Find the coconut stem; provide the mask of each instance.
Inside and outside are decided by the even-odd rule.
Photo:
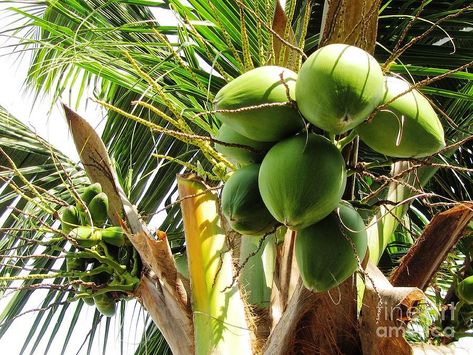
[[[333,144],[336,144],[335,134],[329,133],[328,132],[328,137]]]
[[[341,151],[342,151],[344,147],[353,141],[357,136],[357,132],[353,130],[352,130],[349,135],[337,141],[336,144],[337,148]]]

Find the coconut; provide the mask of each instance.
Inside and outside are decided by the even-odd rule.
[[[473,276],[469,276],[463,280],[459,283],[456,289],[457,296],[464,302],[469,304],[473,304]]]
[[[233,230],[245,235],[262,235],[272,230],[276,226],[277,222],[267,209],[260,195],[258,187],[258,175],[261,164],[253,164],[242,168],[233,173],[231,177],[226,182],[222,191],[221,202],[223,215],[225,216]]]
[[[338,134],[348,131],[364,121],[379,103],[382,97],[383,73],[378,63],[370,54],[359,48],[343,44],[332,44],[321,48],[308,57],[300,69],[296,85],[296,99],[299,109],[305,118],[316,126],[333,134]]]
[[[388,156],[397,157],[422,157],[430,155],[445,147],[444,133],[442,125],[428,100],[417,90],[408,91],[410,87],[409,83],[399,78],[393,77],[386,77],[384,88],[383,104],[387,103],[400,94],[405,93],[376,114],[372,119],[360,125],[356,129],[362,141],[375,151]]]
[[[256,141],[267,142],[274,142],[295,133],[303,128],[303,122],[296,108],[291,105],[253,108],[257,105],[290,103],[290,100],[295,100],[295,87],[297,74],[286,68],[275,66],[262,66],[249,71],[236,78],[223,87],[216,95],[214,102],[216,110],[235,110],[239,112],[217,112],[217,118],[242,135]]]
[[[103,316],[107,317],[111,317],[115,315],[116,311],[116,302],[113,297],[112,297],[110,292],[100,294],[93,297],[97,309]]]
[[[271,148],[264,158],[260,168],[258,184],[263,201],[273,216],[280,222],[294,230],[304,228],[317,222],[326,217],[330,212],[336,208],[343,194],[346,183],[345,163],[339,150],[327,138],[314,134],[291,137],[278,143]]]
[[[361,217],[350,204],[342,201],[334,211],[321,221],[298,232],[295,244],[295,251],[296,259],[304,286],[315,292],[324,292],[340,284],[356,271],[358,267],[358,261],[362,261],[367,250],[367,237],[366,228]]]
[[[222,124],[216,137],[216,140],[227,143],[236,144],[243,146],[247,146],[248,148],[237,146],[230,146],[217,143],[215,145],[215,149],[228,159],[235,163],[237,163],[242,166],[254,163],[261,162],[267,150],[271,147],[273,143],[255,141],[240,134],[231,128],[226,124]]]

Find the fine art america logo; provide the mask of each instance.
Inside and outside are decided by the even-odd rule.
[[[408,309],[404,305],[399,305],[395,307],[390,307],[386,305],[379,310],[379,314],[384,314],[384,320],[378,323],[379,325],[376,329],[376,336],[381,337],[403,337],[406,331],[406,324],[413,320],[418,314],[414,308]],[[443,323],[451,324],[455,322],[455,303],[451,303],[443,306],[440,312],[437,311],[439,320]],[[440,329],[434,326],[429,328],[429,338],[437,338],[441,337],[446,338],[453,338],[455,334],[455,330],[454,326],[449,325]],[[464,321],[467,329],[473,329],[473,318]]]

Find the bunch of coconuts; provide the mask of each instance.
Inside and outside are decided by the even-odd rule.
[[[282,224],[297,232],[295,252],[304,285],[315,292],[326,291],[338,285],[355,272],[367,249],[366,227],[360,215],[348,202],[342,201],[346,183],[346,164],[339,150],[333,141],[322,135],[311,133],[307,128],[308,123],[323,130],[329,138],[354,130],[365,144],[378,153],[393,157],[424,157],[435,153],[445,146],[443,128],[436,114],[426,98],[402,79],[395,77],[385,77],[377,61],[368,53],[357,47],[341,44],[331,44],[317,50],[304,62],[298,74],[288,69],[276,66],[264,66],[249,71],[231,81],[217,93],[214,103],[217,117],[221,120],[222,125],[215,139],[226,144],[216,144],[216,150],[239,166],[224,185],[221,198],[223,213],[233,229],[245,236],[260,236],[270,232]]]
[[[66,253],[66,260],[67,278],[75,290],[75,297],[70,300],[81,299],[90,306],[94,305],[101,314],[108,317],[115,315],[117,301],[128,298],[131,293],[139,283],[139,277],[141,269],[140,262],[136,251],[126,237],[123,229],[119,226],[106,226],[109,204],[107,196],[98,182],[88,186],[84,189],[80,197],[81,202],[66,207],[61,213],[61,224],[62,236],[49,240],[53,243],[64,240],[64,235],[73,244],[71,249]]]

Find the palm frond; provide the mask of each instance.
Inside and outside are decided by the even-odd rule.
[[[71,338],[83,335],[90,353],[95,350],[101,341],[104,350],[112,331],[110,317],[101,325],[104,318],[96,311],[89,330],[85,327],[77,327],[78,322],[85,324],[89,321],[84,311],[84,304],[81,299],[74,304],[71,300],[75,293],[68,280],[60,274],[66,271],[65,254],[72,250],[65,240],[52,244],[46,243],[57,231],[60,208],[75,203],[73,190],[79,191],[90,184],[82,168],[61,153],[2,108],[0,112],[0,178],[2,182],[0,200],[0,258],[2,262],[0,266],[0,290],[5,306],[0,315],[0,337],[7,335],[13,323],[19,318],[28,319],[30,323],[29,330],[25,337],[21,351],[34,352],[44,348],[46,352],[52,347],[62,347],[63,351],[77,350],[77,341],[71,342]],[[100,338],[93,336],[100,328]],[[130,329],[126,327],[125,332],[128,336]],[[127,308],[121,307],[121,313],[125,312]],[[27,318],[31,313],[35,316]],[[118,322],[117,316],[113,322]]]
[[[10,295],[10,300],[0,316],[0,335],[4,335],[13,321],[24,312],[34,290],[44,288],[48,290],[40,307],[44,311],[39,311],[26,338],[23,348],[27,347],[31,340],[35,340],[32,349],[36,348],[58,311],[63,314],[70,305],[66,302],[68,288],[63,278],[53,277],[44,280],[35,278],[35,274],[48,274],[48,270],[64,270],[65,266],[63,255],[65,242],[50,247],[43,244],[44,236],[51,235],[57,225],[57,210],[73,201],[69,186],[81,187],[88,183],[88,179],[79,167],[3,109],[0,107],[0,147],[2,151],[0,158],[0,178],[2,182],[2,188],[0,207],[1,234],[0,253],[2,257],[1,277],[30,276],[20,284],[2,280],[2,296]],[[49,342],[53,341],[56,333],[48,334]]]

